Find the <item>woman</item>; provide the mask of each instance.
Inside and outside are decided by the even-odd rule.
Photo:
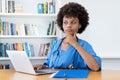
[[[100,57],[98,57],[89,43],[83,40],[78,38],[76,35],[77,33],[81,34],[85,29],[89,23],[88,21],[89,21],[88,13],[87,12],[83,6],[77,3],[71,2],[67,4],[66,4],[62,7],[61,7],[59,12],[57,16],[57,23],[60,29],[65,33],[65,37],[54,42],[50,49],[49,54],[46,60],[43,65],[34,65],[34,67],[38,69],[49,68],[53,68],[66,69],[70,68],[79,69],[89,69],[93,71],[97,71],[101,69],[101,61]]]

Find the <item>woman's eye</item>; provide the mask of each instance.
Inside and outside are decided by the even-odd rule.
[[[65,24],[67,24],[67,22],[62,22]]]
[[[71,24],[76,24],[76,22],[71,22]]]

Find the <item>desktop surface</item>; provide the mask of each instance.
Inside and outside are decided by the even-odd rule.
[[[0,69],[0,80],[65,80],[64,78],[50,78],[51,74],[40,75],[36,76],[28,74],[16,72],[15,70],[10,70],[12,69],[6,70]],[[81,78],[70,78],[66,80],[70,80],[120,80],[120,70],[101,70],[103,71],[96,72],[90,71],[88,77],[89,78],[83,78],[85,79]]]

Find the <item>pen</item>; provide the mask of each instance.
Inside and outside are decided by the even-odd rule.
[[[67,80],[67,77],[65,73],[64,76],[65,80]]]

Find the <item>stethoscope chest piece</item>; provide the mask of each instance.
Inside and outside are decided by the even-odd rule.
[[[73,69],[73,67],[74,69],[73,64],[70,64],[68,68],[71,69]]]

